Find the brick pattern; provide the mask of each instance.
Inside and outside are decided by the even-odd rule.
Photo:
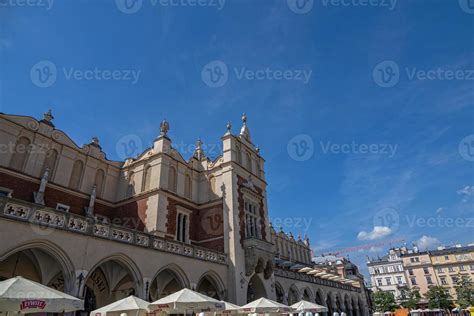
[[[195,243],[201,246],[212,249],[222,251],[224,247],[224,243],[223,239],[214,240],[214,237],[215,238],[223,236],[223,204],[221,204],[203,209],[197,209],[190,206],[170,197],[168,197],[166,233],[173,236],[176,234],[177,223],[176,222],[178,210],[178,205],[192,212],[190,213],[190,224],[189,239],[196,241],[204,241],[203,243]],[[213,240],[206,241],[208,239],[213,239]]]
[[[94,208],[95,214],[107,217],[112,223],[126,227],[143,231],[145,227],[147,202],[147,197],[140,200],[131,202],[119,207],[111,207],[103,204],[96,200]],[[89,198],[84,198],[48,187],[45,189],[45,204],[47,207],[56,208],[57,203],[64,204],[70,206],[70,213],[81,215],[85,215],[84,208],[89,205]],[[34,202],[33,195],[39,188],[39,184],[0,172],[0,187],[5,187],[13,190],[12,197],[30,202]]]

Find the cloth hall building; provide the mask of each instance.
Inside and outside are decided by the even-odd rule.
[[[136,157],[121,161],[108,160],[96,137],[87,145],[79,146],[53,123],[53,117],[50,111],[40,120],[27,116],[0,114],[0,280],[19,275],[84,299],[87,312],[132,294],[148,300],[154,300],[186,287],[241,305],[263,296],[288,304],[304,299],[329,307],[329,312],[345,312],[351,316],[369,315],[368,299],[363,280],[356,272],[349,275],[326,274],[323,270],[313,270],[309,240],[295,237],[271,226],[269,222],[264,159],[252,141],[245,115],[239,133],[233,134],[229,124],[222,138],[223,153],[214,160],[209,159],[198,140],[193,156],[186,161],[174,147],[168,134],[169,122],[162,121],[152,146]]]

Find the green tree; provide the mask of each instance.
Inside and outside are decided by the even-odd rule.
[[[451,309],[453,304],[450,300],[452,299],[449,293],[446,289],[441,286],[431,286],[425,296],[428,301],[428,308],[432,309],[436,309],[437,308],[447,310],[447,309]]]
[[[456,292],[457,296],[457,303],[461,309],[465,309],[470,306],[474,305],[474,284],[471,280],[469,276],[464,276],[458,275],[457,281],[455,287]]]
[[[381,312],[394,311],[398,306],[396,303],[394,294],[390,292],[384,291],[378,291],[372,293],[372,301],[376,312]]]
[[[419,289],[415,288],[411,289],[402,289],[400,298],[401,304],[402,306],[411,310],[412,309],[416,309],[417,305],[421,299],[421,295]]]

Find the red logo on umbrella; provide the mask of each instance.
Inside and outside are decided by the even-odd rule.
[[[46,305],[46,302],[41,300],[25,300],[20,304],[20,308],[21,310],[28,309],[44,309]]]

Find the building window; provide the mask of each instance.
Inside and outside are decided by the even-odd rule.
[[[438,273],[444,273],[444,269],[442,267],[438,267],[437,270]]]
[[[241,164],[242,157],[241,150],[239,145],[236,145],[236,159],[237,163]]]
[[[185,197],[189,199],[193,198],[192,197],[192,185],[191,176],[188,174],[186,174],[185,177]]]
[[[413,276],[414,274],[412,269],[409,269],[408,271],[410,276]]]
[[[170,167],[169,169],[168,184],[168,189],[171,191],[176,192],[177,188],[177,183],[176,178],[177,180],[177,173],[175,168],[174,167]]]
[[[79,190],[80,184],[81,179],[83,171],[83,165],[82,161],[78,160],[77,159],[74,163],[71,174],[69,182],[69,187],[74,190]]]
[[[132,172],[131,171],[128,177],[127,192],[127,197],[129,197],[133,195],[135,191],[135,174]]]
[[[401,276],[397,276],[397,283],[401,285],[402,283],[403,285],[403,281]]]
[[[427,267],[423,267],[424,274],[429,274],[429,269]]]
[[[426,276],[427,283],[429,284],[433,284],[432,280],[430,276]]]
[[[25,137],[20,137],[22,138],[19,138],[15,146],[15,148],[9,164],[10,168],[19,171],[23,171],[24,168],[28,158],[31,148],[31,143],[29,139]]]
[[[449,272],[455,272],[454,267],[453,266],[449,266],[448,269]]]
[[[14,191],[6,188],[0,187],[0,197],[11,197],[11,196],[13,192]]]
[[[375,275],[376,274],[380,274],[380,272],[379,268],[374,268]]]
[[[103,189],[105,174],[103,170],[99,169],[100,170],[97,170],[94,183],[96,187],[96,196],[98,197],[102,197]]]
[[[474,264],[470,264],[470,270],[473,271],[474,271]]]
[[[252,161],[250,153],[247,153],[246,155],[247,159],[246,166],[249,171],[252,172]]]
[[[249,238],[256,238],[261,239],[260,222],[260,218],[258,210],[258,207],[253,203],[246,201],[244,203],[245,212],[246,232],[246,237]],[[293,258],[295,257],[293,253]]]
[[[152,170],[151,166],[146,166],[144,170],[144,176],[142,184],[142,192],[144,192],[150,190],[151,186],[151,182]]]
[[[447,285],[448,284],[445,277],[441,277],[440,280],[441,280],[441,284],[443,285]]]
[[[392,283],[391,284],[391,279],[392,278],[388,277],[386,279],[385,277],[387,285],[391,285]]]
[[[215,176],[210,176],[209,181],[211,197],[212,199],[214,193],[215,195],[216,193],[216,180]]]
[[[417,285],[416,280],[416,278],[411,278],[411,281],[412,285]]]
[[[377,282],[378,286],[382,286],[383,284],[382,279],[377,279]]]
[[[56,208],[56,210],[65,212],[69,212],[70,206],[68,205],[63,204],[59,203],[57,203]]]
[[[454,284],[458,282],[458,278],[456,276],[452,276],[452,283]]]
[[[449,256],[447,255],[445,255],[444,258],[445,260],[449,260]]]
[[[459,271],[465,271],[465,269],[463,265],[459,266]]]
[[[176,240],[177,240],[184,243],[188,243],[189,239],[189,215],[182,212],[178,212],[177,218],[176,233]]]
[[[40,176],[43,176],[47,167],[49,170],[49,179],[50,181],[53,177],[53,173],[55,168],[58,155],[57,151],[53,149],[51,149],[47,151]]]

